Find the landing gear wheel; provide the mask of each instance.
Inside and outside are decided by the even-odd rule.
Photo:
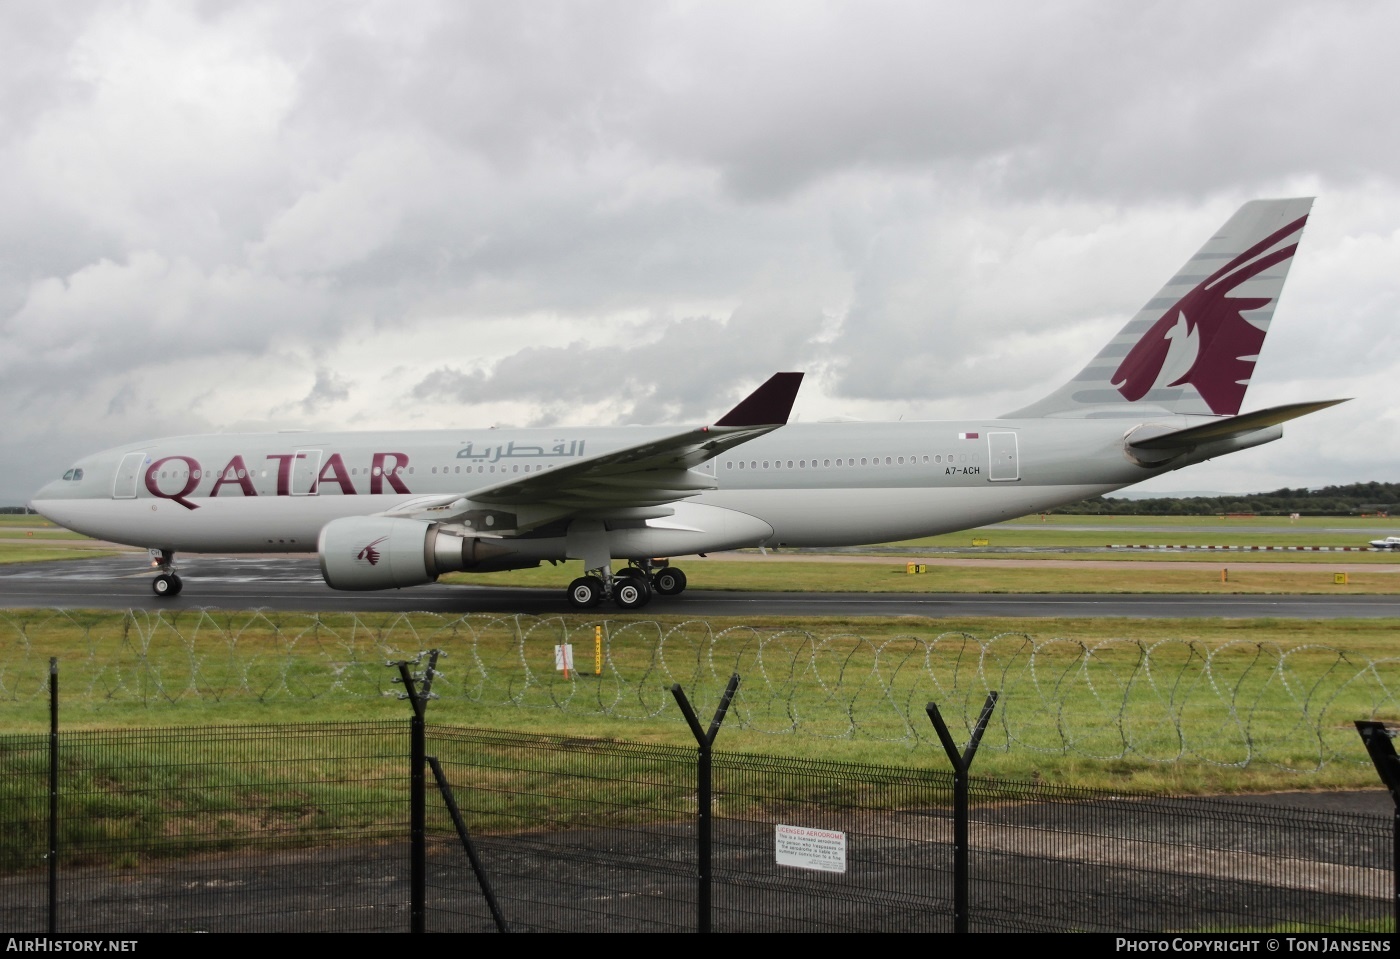
[[[176,596],[181,592],[183,584],[179,577],[174,574],[159,574],[152,582],[152,589],[156,596],[162,598],[168,598]]]
[[[614,575],[614,579],[645,578],[645,571],[637,567],[625,567],[618,570]]]
[[[595,607],[601,602],[604,594],[604,585],[601,579],[591,576],[585,576],[574,580],[570,585],[568,591],[569,602],[577,609],[587,609]]]
[[[625,610],[637,609],[643,607],[650,601],[652,594],[651,589],[644,576],[627,576],[615,578],[613,589],[613,599],[618,607]]]
[[[686,576],[680,568],[667,567],[659,569],[653,576],[652,585],[657,593],[666,596],[678,595],[686,589],[687,581]]]

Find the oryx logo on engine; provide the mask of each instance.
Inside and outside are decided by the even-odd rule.
[[[356,556],[356,560],[366,561],[372,566],[376,566],[381,558],[381,552],[375,548],[389,537],[387,535],[379,538],[366,545]]]

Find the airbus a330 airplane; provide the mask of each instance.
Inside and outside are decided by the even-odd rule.
[[[176,552],[318,552],[325,582],[339,590],[374,590],[430,583],[446,572],[508,570],[579,558],[586,572],[567,589],[574,607],[589,608],[608,596],[625,609],[686,588],[684,572],[658,559],[754,546],[835,546],[884,542],[967,529],[1109,492],[1171,470],[1279,439],[1283,422],[1343,401],[1292,404],[1240,415],[1242,402],[1311,205],[1311,199],[1253,201],[1243,206],[1071,381],[1042,400],[1002,417],[933,422],[790,424],[786,423],[803,374],[779,372],[713,425],[684,429],[654,427],[449,430],[406,432],[228,434],[178,437],[124,445],[83,459],[34,496],[33,509],[62,526],[95,537],[152,549],[157,595],[175,595],[182,587],[173,565]],[[612,560],[628,561],[615,575]]]

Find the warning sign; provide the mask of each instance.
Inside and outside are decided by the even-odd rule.
[[[820,871],[844,873],[846,869],[846,836],[843,832],[788,825],[775,825],[776,864],[782,866]]]
[[[572,644],[558,644],[554,646],[555,662],[555,670],[570,671],[574,670],[573,651]]]

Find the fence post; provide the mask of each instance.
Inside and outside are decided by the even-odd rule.
[[[498,931],[504,933],[510,932],[510,928],[497,901],[481,860],[472,841],[464,819],[455,801],[454,794],[437,757],[427,755],[426,760],[432,769],[440,792],[447,806],[459,838],[468,855],[469,861],[477,877],[478,883]]]
[[[940,741],[954,769],[954,907],[955,933],[968,932],[969,910],[969,871],[968,867],[969,823],[970,812],[968,772],[998,697],[998,692],[991,691],[985,702],[965,751],[960,754],[935,702],[928,702],[925,709],[934,726]]]
[[[58,777],[59,773],[58,674],[58,659],[51,656],[49,664],[50,702],[49,770],[48,861],[48,933],[52,936],[57,934],[57,898],[59,829],[58,825],[59,805],[59,792]]]
[[[426,869],[426,854],[425,721],[426,702],[432,697],[431,686],[439,651],[431,650],[426,670],[417,677],[409,671],[410,662],[415,665],[422,659],[393,661],[385,665],[398,668],[399,674],[393,681],[403,683],[406,692],[399,694],[399,698],[409,700],[414,714],[410,723],[410,830],[411,852],[410,891],[410,932],[425,933]],[[422,688],[415,686],[415,679],[422,679]]]
[[[712,767],[711,749],[740,681],[739,674],[733,673],[707,732],[702,730],[699,721],[680,684],[673,684],[671,690],[697,742],[697,931],[703,933],[711,932]]]
[[[1397,733],[1381,722],[1371,721],[1356,721],[1355,724],[1380,778],[1391,794],[1394,807],[1392,830],[1393,834],[1392,846],[1393,898],[1395,931],[1400,932],[1400,758],[1397,754],[1392,740]]]

